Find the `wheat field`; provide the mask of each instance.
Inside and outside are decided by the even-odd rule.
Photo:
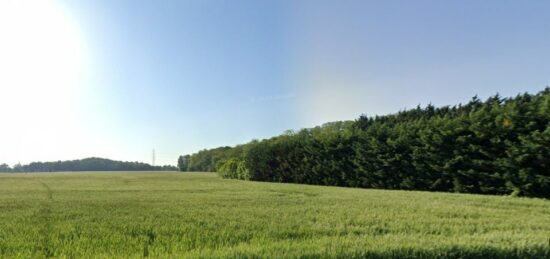
[[[115,257],[192,258],[364,258],[387,258],[391,257],[418,258],[444,257],[449,258],[548,258],[550,254],[550,200],[460,194],[378,190],[254,182],[222,179],[212,173],[109,172],[87,172],[83,173],[62,173],[0,174],[0,257],[7,258],[111,258]]]

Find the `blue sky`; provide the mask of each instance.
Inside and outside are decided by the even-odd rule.
[[[22,80],[16,76],[0,81],[0,94],[12,100],[2,106],[4,118],[19,122],[10,129],[1,129],[0,140],[7,144],[0,148],[0,162],[14,163],[41,160],[71,159],[94,156],[126,160],[151,162],[151,149],[156,148],[158,164],[175,164],[178,155],[213,147],[243,143],[255,138],[265,138],[293,129],[315,126],[329,121],[354,119],[363,113],[370,115],[391,113],[420,104],[450,105],[468,101],[474,94],[484,98],[497,92],[505,96],[542,90],[550,81],[550,3],[541,1],[205,1],[47,1],[40,4],[29,0],[23,5],[6,5],[3,9],[14,15],[6,21],[12,34],[4,34],[9,43],[0,43],[0,53],[13,53],[12,58],[0,62],[0,72],[24,74],[30,78],[45,71],[58,77],[42,75],[44,80]],[[53,55],[33,55],[24,59],[39,66],[17,70],[12,64],[31,51]],[[28,92],[38,92],[32,102],[26,101]],[[54,39],[49,46],[40,39]]]

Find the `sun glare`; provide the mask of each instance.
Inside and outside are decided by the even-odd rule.
[[[7,115],[13,119],[39,114],[46,115],[56,114],[65,109],[77,87],[79,77],[82,67],[82,44],[78,29],[67,16],[62,9],[50,1],[1,1],[0,6],[0,96],[2,96],[2,110],[9,111]]]
[[[85,60],[85,54],[83,42],[77,25],[62,7],[53,1],[8,1],[0,1],[0,118],[10,127],[4,126],[0,131],[0,139],[8,146],[21,148],[21,143],[15,143],[16,139],[23,139],[30,134],[39,139],[56,139],[63,133],[62,126],[73,119],[77,103],[75,99],[80,87],[79,81],[84,70]],[[0,155],[11,155],[12,150],[2,149]],[[48,135],[48,132],[55,132],[54,136]],[[41,143],[29,143],[29,145],[36,145]],[[1,154],[5,152],[10,154]]]

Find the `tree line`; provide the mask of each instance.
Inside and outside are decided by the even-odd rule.
[[[179,168],[172,166],[153,166],[149,164],[138,162],[117,161],[108,159],[98,158],[93,157],[78,160],[47,162],[35,162],[25,165],[18,164],[12,167],[11,167],[6,164],[0,164],[0,172],[49,172],[72,171],[175,171]]]
[[[550,87],[536,94],[521,94],[507,99],[496,95],[483,101],[476,97],[464,105],[436,107],[430,105],[402,111],[391,115],[369,117],[364,114],[354,121],[334,122],[296,132],[289,131],[279,136],[232,147],[223,147],[200,151],[194,154],[179,157],[178,166],[181,171],[217,171],[222,177],[248,180],[371,188],[513,195],[550,198]]]

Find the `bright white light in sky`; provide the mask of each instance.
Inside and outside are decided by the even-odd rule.
[[[77,25],[54,1],[33,1],[0,1],[0,117],[2,121],[0,131],[0,163],[5,162],[9,163],[59,159],[75,151],[71,146],[77,138],[78,102],[80,80],[85,70],[86,54],[84,43]]]
[[[398,5],[393,1],[232,1],[230,6],[214,1],[122,1],[0,0],[0,163],[64,160],[97,156],[119,160],[151,162],[151,149],[156,148],[156,164],[175,164],[178,155],[196,152],[201,149],[243,143],[255,138],[266,138],[290,129],[315,126],[329,121],[355,119],[361,114],[380,115],[431,103],[437,106],[467,102],[474,95],[484,98],[499,92],[504,97],[523,92],[535,93],[548,85],[550,51],[547,16],[550,5],[536,1],[529,3],[510,1],[495,8],[495,1],[476,1],[469,4],[440,1],[436,4],[401,1]]]

